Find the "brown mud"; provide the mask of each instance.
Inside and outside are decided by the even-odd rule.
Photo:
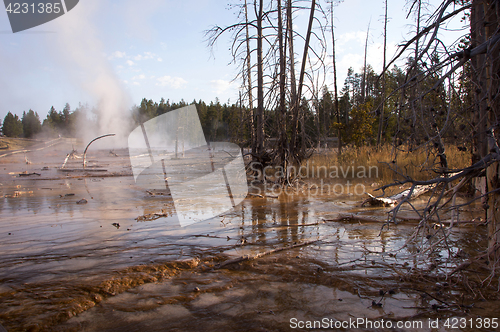
[[[486,247],[486,228],[480,225],[460,225],[452,230],[445,242],[439,237],[447,228],[428,228],[426,237],[418,237],[407,243],[415,230],[416,222],[404,222],[381,229],[390,208],[359,207],[365,196],[316,192],[307,184],[285,192],[274,191],[266,198],[263,186],[252,186],[252,192],[263,196],[249,196],[242,204],[221,216],[186,227],[179,227],[169,194],[148,192],[135,186],[126,150],[95,150],[88,153],[88,167],[106,169],[102,172],[61,172],[57,169],[74,146],[64,143],[51,149],[0,158],[0,323],[9,331],[268,331],[310,330],[297,322],[340,323],[364,318],[376,323],[391,322],[392,326],[344,325],[341,330],[429,331],[433,330],[494,331],[493,326],[478,328],[478,319],[499,317],[500,308],[498,290],[491,285],[486,260],[470,261]],[[481,210],[463,211],[465,219],[477,218]],[[465,327],[453,328],[451,319],[467,319]],[[359,180],[371,191],[376,178]],[[68,168],[77,169],[82,161],[68,160]],[[414,323],[414,327],[396,328],[397,322]],[[415,206],[424,206],[426,197],[414,201]],[[411,217],[413,213],[407,208],[401,215]],[[439,318],[438,329],[428,325]],[[340,219],[345,214],[361,218]],[[456,267],[470,262],[464,269],[456,271]],[[23,172],[41,175],[18,176]],[[76,204],[84,198],[87,204]]]

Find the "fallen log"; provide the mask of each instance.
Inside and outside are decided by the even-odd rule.
[[[86,172],[84,173],[91,172],[107,172],[107,169],[96,169],[84,168],[86,169],[75,168],[69,169],[71,168],[58,168],[57,170],[60,172],[64,172],[68,173],[73,172]]]
[[[151,196],[171,196],[171,194],[170,193],[162,192],[164,191],[158,192],[148,190],[145,192]]]
[[[323,221],[319,221],[314,223],[298,224],[284,224],[286,225],[280,224],[274,224],[267,227],[271,228],[279,228],[284,227],[282,228],[291,227],[302,227],[313,226],[317,226],[324,222],[324,219]]]
[[[376,197],[368,193],[366,194],[370,197],[364,201],[361,205],[362,207],[366,204],[370,204],[372,206],[381,206],[388,207],[396,205],[408,197],[408,199],[413,199],[435,188],[437,184],[431,184],[427,185],[418,185],[413,188],[413,192],[411,188],[403,191],[399,193],[385,198],[381,197]],[[412,195],[409,197],[407,196]]]
[[[264,196],[259,194],[257,194],[249,193],[248,196],[255,197],[264,198]]]
[[[152,221],[158,219],[162,217],[168,217],[169,215],[169,213],[165,212],[162,209],[162,212],[153,213],[141,215],[134,219],[137,221]]]
[[[323,222],[356,222],[379,223],[384,223],[388,221],[354,214],[340,214],[335,218],[327,219],[323,219]],[[432,223],[433,228],[440,227],[440,225],[460,224],[464,224],[487,225],[481,218],[477,218],[472,220],[461,220],[457,221],[447,220],[428,219],[426,220]],[[402,218],[397,218],[397,222],[418,223],[423,219],[418,217],[406,217]]]
[[[23,173],[19,173],[19,175],[17,176],[22,177],[37,175],[35,176],[41,176],[41,174],[39,173],[34,172],[30,173],[24,172]]]
[[[266,193],[265,195],[249,193],[248,196],[262,198],[272,198],[276,199],[280,196],[278,195],[272,194],[268,194]]]
[[[355,221],[372,223],[374,222],[378,223],[385,222],[385,221],[375,219],[375,218],[366,217],[358,215],[352,214],[341,214],[336,217],[338,218],[328,219],[323,219],[323,222],[357,222]]]

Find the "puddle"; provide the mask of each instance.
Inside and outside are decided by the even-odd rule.
[[[433,244],[440,230],[430,230],[430,237],[404,246],[415,230],[416,223],[392,225],[380,231],[389,208],[359,208],[362,197],[351,195],[312,195],[307,190],[271,197],[248,197],[234,209],[221,216],[186,227],[180,227],[169,195],[152,194],[134,185],[126,151],[116,151],[117,157],[106,151],[95,151],[89,158],[89,164],[106,167],[104,173],[57,172],[69,149],[60,148],[41,157],[28,154],[31,164],[23,164],[24,156],[18,155],[0,159],[0,212],[0,323],[9,331],[273,331],[308,330],[308,325],[317,322],[334,330],[338,323],[343,330],[434,330],[448,330],[444,325],[448,318],[476,319],[480,316],[494,318],[500,310],[498,295],[476,287],[485,273],[467,274],[472,290],[464,290],[459,283],[460,273],[446,280],[445,274],[484,247],[486,228],[458,227],[449,235],[448,244],[436,243],[431,256],[415,254],[427,243]],[[392,327],[346,326],[341,323],[359,319],[391,322]],[[345,213],[369,217],[380,222],[358,222],[330,221]],[[270,254],[217,268],[221,263],[247,255],[255,255],[265,252]],[[396,328],[397,322],[414,322],[418,327]],[[20,177],[10,173],[23,171],[41,173],[37,175]],[[160,218],[136,220],[140,216],[162,212]],[[434,319],[440,319],[438,329],[428,325]],[[467,326],[453,330],[478,330]],[[85,197],[87,204],[75,204]],[[284,248],[308,242],[303,246]]]

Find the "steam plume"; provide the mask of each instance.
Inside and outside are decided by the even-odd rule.
[[[83,140],[88,140],[92,137],[109,133],[116,133],[114,144],[125,145],[126,137],[130,129],[130,110],[132,103],[131,99],[121,82],[116,75],[104,52],[104,47],[99,37],[99,33],[92,22],[92,16],[98,13],[100,2],[87,0],[78,5],[69,13],[56,20],[58,27],[54,39],[55,49],[70,77],[76,85],[86,91],[94,100],[88,101],[95,106],[98,111],[96,115],[98,123],[97,128],[80,128],[86,125],[79,126]]]

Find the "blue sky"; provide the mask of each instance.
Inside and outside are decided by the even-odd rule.
[[[19,115],[31,108],[38,113],[43,120],[51,106],[61,111],[67,101],[73,110],[80,102],[109,108],[109,118],[117,115],[116,109],[128,108],[146,98],[159,101],[161,97],[177,102],[183,99],[188,102],[201,99],[207,102],[214,101],[216,97],[222,102],[237,101],[239,82],[231,83],[236,73],[237,67],[230,64],[229,39],[221,39],[212,53],[207,46],[203,32],[215,24],[223,26],[234,22],[236,18],[233,10],[228,10],[226,1],[214,0],[119,0],[80,0],[79,4],[64,16],[40,26],[13,35],[11,31],[6,12],[0,9],[0,114],[1,120],[9,110]],[[363,62],[363,52],[367,26],[370,21],[368,61],[377,72],[382,68],[383,16],[384,5],[382,0],[346,0],[335,8],[335,30],[337,42],[338,84],[341,89],[348,68],[352,67],[359,72]],[[405,19],[407,8],[402,0],[389,0],[389,15],[388,58],[392,57],[398,44],[408,36],[414,18]],[[295,22],[297,30],[306,31],[306,20],[308,14],[304,12]],[[325,1],[320,2],[326,7]]]

